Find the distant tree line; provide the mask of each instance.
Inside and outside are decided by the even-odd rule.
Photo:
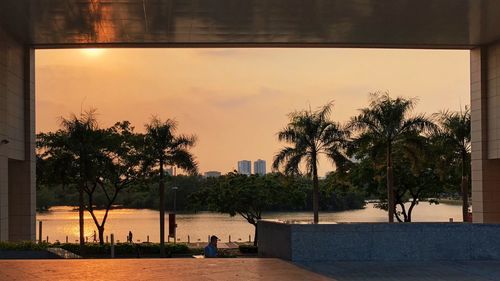
[[[199,175],[186,175],[166,176],[165,203],[165,210],[173,211],[173,192],[172,187],[178,187],[176,194],[176,211],[184,212],[214,211],[209,203],[203,204],[195,200],[198,194],[205,194],[206,190],[224,181],[230,175],[235,173],[233,172],[218,178],[205,178]],[[283,189],[283,195],[291,196],[295,196],[301,200],[290,200],[286,197],[265,209],[266,212],[279,211],[308,211],[312,209],[312,182],[307,177],[297,177],[291,178],[279,173],[272,173],[264,176],[253,175],[250,177],[269,178],[275,178],[275,181],[268,181],[272,188]],[[320,180],[320,190],[322,199],[320,209],[324,211],[339,211],[364,208],[366,197],[363,190],[357,190],[343,182],[332,182],[332,173],[326,178]],[[158,194],[159,190],[158,181],[153,177],[133,184],[118,195],[112,207],[119,208],[148,209],[159,210],[159,199]],[[70,186],[63,187],[62,185],[43,184],[39,182],[37,189],[37,211],[45,211],[54,206],[78,206],[78,190]],[[98,189],[93,196],[94,209],[106,209],[106,195]]]

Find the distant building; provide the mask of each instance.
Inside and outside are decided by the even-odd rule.
[[[208,171],[204,173],[204,177],[206,178],[211,177],[219,177],[221,176],[221,172],[217,171]]]
[[[172,176],[176,176],[176,168],[172,166],[173,167],[166,168],[165,171],[168,175]]]
[[[259,160],[254,161],[254,174],[261,175],[265,175],[266,173],[266,161],[261,159],[257,159]]]
[[[251,175],[251,161],[247,160],[240,160],[242,161],[238,161],[238,173],[247,175]]]

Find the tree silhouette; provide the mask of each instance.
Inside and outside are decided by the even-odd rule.
[[[314,223],[319,223],[319,194],[318,171],[318,161],[321,154],[325,155],[329,159],[339,168],[343,168],[348,161],[343,152],[348,134],[343,130],[339,124],[330,120],[330,116],[333,103],[331,102],[315,111],[309,110],[296,111],[289,114],[290,121],[286,127],[278,133],[278,139],[289,144],[280,151],[274,156],[273,169],[278,170],[282,165],[286,174],[300,174],[300,166],[302,162],[305,166],[307,175],[313,178],[313,201]]]
[[[79,115],[72,114],[69,118],[61,118],[60,126],[62,128],[53,133],[39,134],[38,147],[43,151],[42,155],[42,159],[50,158],[53,163],[54,171],[63,176],[62,181],[71,181],[76,184],[79,194],[79,231],[80,253],[84,252],[83,246],[85,241],[84,230],[84,212],[85,206],[84,193],[95,180],[97,173],[97,166],[96,162],[97,156],[100,152],[96,144],[100,134],[95,114],[95,110],[90,110]]]
[[[436,126],[423,114],[412,116],[411,114],[416,103],[416,99],[408,99],[400,97],[395,98],[391,98],[388,93],[372,93],[369,107],[361,109],[359,115],[352,118],[347,127],[359,132],[359,135],[353,139],[352,147],[359,153],[367,152],[374,158],[381,155],[385,156],[385,160],[387,172],[386,176],[387,184],[388,210],[388,218],[389,222],[394,222],[395,204],[393,169],[393,152],[395,145],[411,154],[415,155],[415,150],[422,146],[420,135],[423,131],[435,129]]]
[[[461,186],[463,222],[467,221],[469,212],[468,191],[470,169],[471,133],[471,122],[470,109],[466,106],[464,111],[456,112],[444,111],[436,114],[439,124],[439,128],[434,137],[436,142],[442,149],[445,163],[458,163],[461,168]]]
[[[144,144],[142,153],[143,167],[150,172],[158,174],[159,178],[159,186],[160,234],[160,254],[163,258],[165,255],[165,198],[165,172],[164,170],[166,166],[176,166],[191,174],[197,173],[197,163],[194,156],[188,151],[196,144],[196,137],[193,135],[176,135],[177,122],[171,119],[162,122],[159,118],[153,117],[149,124],[145,125],[146,133],[144,137]]]

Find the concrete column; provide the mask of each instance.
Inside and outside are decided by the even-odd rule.
[[[35,212],[36,208],[35,185],[35,117],[34,110],[35,106],[34,99],[34,51],[25,46],[0,27],[0,236],[0,240],[35,240]],[[8,144],[1,144],[3,139],[8,140]]]
[[[9,139],[9,127],[8,112],[7,112],[11,88],[6,85],[11,84],[9,66],[10,44],[11,42],[0,27],[0,141]],[[11,153],[10,147],[6,144],[0,144],[0,241],[8,240],[8,158]]]
[[[24,157],[23,161],[11,159],[9,161],[8,176],[9,192],[9,240],[13,241],[26,240],[36,240],[36,184],[35,127],[34,70],[34,49],[25,49],[24,54],[24,79],[23,112],[24,128],[23,132],[24,136]]]
[[[472,144],[472,196],[473,222],[478,223],[500,223],[500,43],[471,50],[471,116],[472,126],[471,130]]]
[[[8,240],[8,161],[7,157],[0,155],[0,241],[4,241]]]

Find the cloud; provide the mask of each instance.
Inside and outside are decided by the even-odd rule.
[[[205,97],[205,102],[219,109],[227,110],[236,109],[240,109],[244,107],[248,107],[259,103],[264,102],[268,103],[270,100],[274,100],[278,98],[281,98],[285,95],[282,91],[275,89],[267,87],[262,87],[254,93],[245,95],[241,93],[227,94],[217,94],[213,91],[196,88],[192,88],[192,91],[197,93],[201,96]],[[203,94],[199,93],[203,92]]]

